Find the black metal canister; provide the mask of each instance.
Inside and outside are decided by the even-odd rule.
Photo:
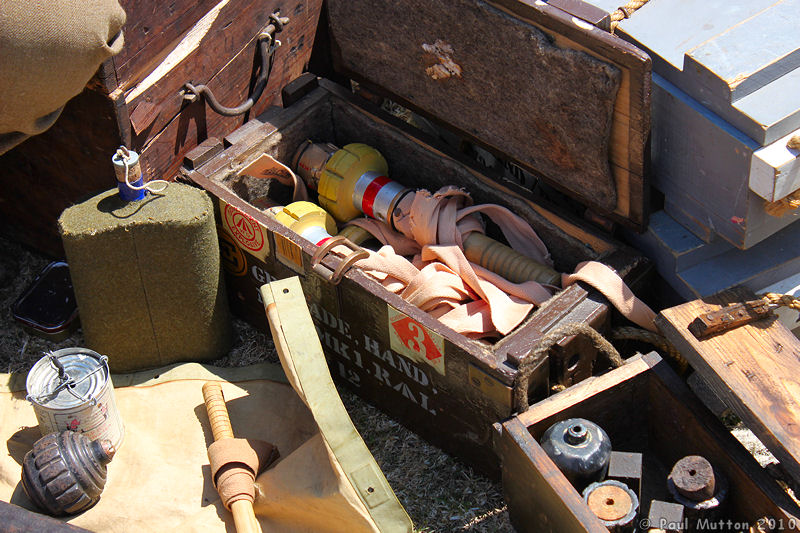
[[[572,418],[557,423],[548,428],[541,440],[541,446],[548,455],[577,490],[581,491],[589,484],[603,479],[607,471],[611,453],[611,444],[608,435],[597,424],[581,418]]]

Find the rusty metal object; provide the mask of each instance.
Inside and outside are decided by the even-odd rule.
[[[274,53],[276,48],[282,44],[274,36],[283,30],[283,26],[289,22],[288,17],[281,17],[278,11],[269,16],[270,24],[259,34],[258,51],[261,61],[259,75],[255,82],[251,95],[241,104],[235,107],[226,107],[219,103],[209,87],[204,84],[194,85],[190,82],[185,83],[183,91],[183,99],[188,103],[194,103],[199,97],[204,97],[209,106],[216,112],[224,116],[237,116],[245,113],[251,109],[259,99],[268,83],[274,60]]]
[[[547,429],[542,437],[541,444],[542,448],[570,482],[579,490],[583,489],[587,485],[604,477],[607,471],[611,453],[611,444],[608,436],[602,428],[590,421],[579,418],[573,418],[558,422]]]
[[[675,463],[668,477],[667,484],[668,491],[675,502],[684,506],[687,520],[688,531],[695,530],[699,520],[716,518],[724,506],[728,491],[728,482],[703,456],[687,456]]]
[[[678,461],[674,466],[668,478],[672,483],[679,494],[692,501],[704,501],[714,496],[716,487],[714,472],[712,466],[706,459],[701,456],[687,456]]]
[[[688,327],[689,331],[695,335],[699,340],[718,333],[724,332],[772,315],[772,306],[764,300],[753,300],[747,302],[739,303],[725,307],[716,311],[700,314]]]
[[[33,503],[53,516],[61,516],[79,513],[93,506],[99,500],[106,481],[106,466],[114,456],[115,449],[109,440],[90,440],[82,434],[71,431],[66,431],[59,433],[50,433],[35,442],[32,450],[27,453],[23,460],[22,481],[24,490]]]
[[[612,532],[624,532],[632,530],[639,505],[638,499],[634,492],[621,482],[612,480],[593,483],[586,488],[583,493],[584,500],[591,511]]]

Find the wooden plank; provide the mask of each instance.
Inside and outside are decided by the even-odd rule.
[[[268,23],[269,14],[279,7],[277,0],[273,0],[266,6],[246,0],[233,0],[212,17],[197,24],[207,25],[201,33],[182,43],[176,50],[185,49],[183,53],[176,52],[167,58],[142,82],[116,98],[122,98],[129,107],[136,110],[145,105],[154,106],[157,111],[145,126],[137,128],[136,142],[140,147],[160,132],[185,106],[182,91],[185,83],[207,84],[222,104],[231,107],[238,106],[249,94],[258,60],[257,46],[258,34]],[[307,61],[313,41],[317,20],[315,16],[297,17],[288,24],[280,35],[283,45],[276,50],[275,61],[268,85],[256,107],[256,115],[264,110],[264,102],[276,101],[276,93],[287,83],[302,72],[302,65]],[[295,0],[288,8],[305,7],[305,0]],[[311,8],[319,10],[320,0],[311,0]]]
[[[659,328],[724,401],[736,411],[746,424],[779,460],[786,471],[800,481],[800,383],[800,341],[774,318],[762,320],[701,341],[695,338],[686,327],[701,313],[720,309],[724,304],[754,299],[754,293],[745,289],[735,289],[706,299],[694,301],[662,311],[655,321]]]
[[[575,489],[541,449],[537,442],[533,441],[527,428],[516,417],[503,424],[500,437],[495,437],[497,442],[495,447],[502,458],[503,484],[504,497],[510,508],[515,510],[510,515],[511,521],[515,529],[520,532],[543,533],[577,532],[608,533],[608,531],[591,512]],[[529,505],[530,499],[535,494],[536,505]]]
[[[302,73],[312,47],[317,20],[315,16],[295,18],[282,33],[283,44],[276,52],[275,64],[268,84],[261,98],[249,114],[236,117],[225,117],[214,112],[204,100],[185,106],[179,91],[183,83],[190,79],[196,81],[198,63],[210,62],[205,72],[217,72],[206,82],[220,102],[227,106],[239,105],[249,94],[255,54],[256,30],[248,36],[249,42],[234,56],[222,54],[223,62],[216,58],[219,71],[215,71],[213,54],[209,54],[205,46],[201,47],[162,79],[130,103],[134,104],[148,98],[162,99],[159,116],[151,125],[133,140],[133,147],[143,153],[143,170],[149,179],[174,175],[180,166],[183,155],[207,137],[223,137],[244,123],[247,116],[257,116],[278,100],[283,86]],[[218,48],[225,52],[229,32],[223,23],[211,36],[208,48],[213,51]],[[321,0],[312,0],[305,3],[299,1],[310,13],[319,12]],[[228,18],[236,19],[241,15],[233,11],[224,11]]]
[[[643,227],[646,218],[643,169],[644,149],[649,128],[649,58],[625,42],[546,3],[511,0],[441,4],[410,0],[377,6],[370,2],[330,2],[329,10],[335,60],[339,70],[389,94],[395,100],[458,131],[462,135],[548,179],[550,183],[624,223]],[[606,65],[619,72],[619,86],[608,110],[606,96],[600,99],[598,65]],[[559,65],[574,64],[570,69],[550,68],[542,57],[564,53],[565,60],[552,62]],[[492,35],[492,44],[475,53],[476,35]],[[387,27],[380,22],[389,18],[403,23]],[[592,133],[583,134],[588,124],[581,121],[590,116]],[[452,73],[440,75],[444,65],[452,66]],[[360,45],[366,38],[374,43],[370,48]],[[569,76],[580,70],[580,83]],[[401,13],[416,12],[413,20]],[[381,28],[376,41],[375,26]],[[498,80],[498,72],[502,72],[502,84]],[[573,142],[581,136],[584,143]]]
[[[119,0],[127,15],[127,20],[123,29],[125,40],[125,46],[113,59],[113,65],[116,72],[118,86],[126,90],[141,79],[179,40],[184,33],[218,3],[226,4],[229,0],[182,0],[167,2],[154,2],[150,0]]]

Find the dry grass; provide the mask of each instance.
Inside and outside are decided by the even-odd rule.
[[[419,532],[454,532],[465,531],[479,533],[512,531],[501,492],[501,486],[474,472],[437,448],[428,444],[416,435],[341,386],[339,391],[351,417]],[[44,351],[73,346],[84,346],[80,330],[63,342],[53,343],[27,333],[13,321],[10,309],[15,300],[49,261],[17,244],[0,237],[0,319],[0,372],[26,372],[42,355]],[[229,354],[213,363],[220,366],[243,366],[266,360],[278,362],[270,337],[239,320],[234,320],[237,341]]]

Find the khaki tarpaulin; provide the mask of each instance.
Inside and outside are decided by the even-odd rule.
[[[108,480],[99,504],[68,522],[95,531],[124,532],[203,531],[234,531],[232,516],[223,506],[211,482],[206,449],[213,440],[200,388],[206,380],[221,380],[236,437],[262,439],[276,444],[282,457],[258,477],[255,510],[264,532],[312,532],[411,531],[412,524],[348,417],[332,382],[296,279],[281,281],[278,311],[294,333],[287,334],[290,348],[281,358],[295,393],[278,365],[263,364],[240,368],[214,368],[193,363],[115,377],[116,402],[125,426],[125,439],[109,468]],[[25,399],[24,375],[3,376],[0,385],[0,435],[8,450],[0,456],[0,499],[33,509],[23,491],[20,479],[22,458],[39,436],[33,409]],[[297,349],[299,337],[306,339]]]

